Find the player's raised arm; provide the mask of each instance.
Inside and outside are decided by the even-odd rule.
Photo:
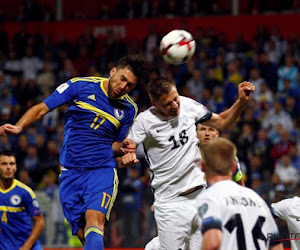
[[[253,92],[255,88],[253,84],[249,82],[243,82],[239,84],[239,96],[235,103],[228,109],[222,113],[218,114],[213,113],[211,119],[204,122],[203,123],[203,124],[222,130],[230,128],[231,124],[232,126],[242,112],[249,100],[252,92]]]
[[[44,102],[42,102],[38,104],[29,109],[20,119],[16,124],[16,125],[9,124],[5,124],[1,126],[0,127],[0,135],[3,136],[6,134],[18,134],[23,131],[24,128],[35,122],[41,118],[46,114],[49,112],[49,108],[47,106]]]

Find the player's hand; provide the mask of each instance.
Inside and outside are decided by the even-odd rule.
[[[255,89],[255,86],[250,82],[245,81],[243,82],[238,85],[239,99],[243,101],[248,102],[250,98],[251,94]]]
[[[133,140],[129,139],[125,139],[122,141],[122,145],[120,149],[123,154],[131,153],[135,153],[136,149],[136,144]]]
[[[16,135],[20,133],[21,132],[21,128],[18,126],[9,124],[5,124],[1,126],[0,127],[0,136],[3,136],[7,134],[14,134]]]
[[[118,166],[120,168],[130,167],[135,165],[140,162],[139,161],[137,158],[135,153],[128,153],[124,155],[123,155],[119,161]]]

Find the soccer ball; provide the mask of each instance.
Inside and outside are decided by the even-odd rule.
[[[184,30],[172,30],[172,31],[165,35],[162,39],[160,43],[160,50],[163,56],[164,60],[166,60],[168,63],[176,65],[185,63],[187,61],[192,57],[195,52],[196,44],[191,34],[188,32]]]

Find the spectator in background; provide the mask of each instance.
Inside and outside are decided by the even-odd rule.
[[[289,150],[289,154],[291,159],[292,164],[295,166],[299,173],[300,175],[300,155],[298,151],[298,149],[296,145],[292,145]]]
[[[139,173],[137,167],[132,167],[128,169],[128,177],[123,181],[122,186],[122,203],[124,215],[123,218],[124,222],[123,223],[123,231],[125,235],[124,243],[124,247],[138,247],[138,240],[140,236],[140,230],[138,227],[140,224],[140,214],[143,185],[139,177]]]
[[[266,82],[262,82],[260,86],[260,91],[252,97],[256,100],[256,101],[261,107],[262,108],[264,107],[267,102],[269,104],[274,102],[274,97],[273,93],[269,88],[267,83]]]
[[[34,80],[37,76],[40,69],[41,71],[42,67],[42,61],[37,57],[33,55],[33,48],[28,46],[25,51],[25,56],[22,58],[21,63],[21,68],[23,72],[23,76],[25,81],[30,80]]]
[[[212,92],[214,88],[218,86],[220,87],[222,86],[222,82],[218,79],[216,74],[217,70],[218,69],[212,68],[208,68],[207,71],[207,75],[206,75],[204,83],[205,87],[206,88],[210,90]]]
[[[17,56],[16,50],[14,48],[10,48],[8,54],[8,59],[4,62],[3,69],[4,72],[6,76],[11,77],[15,76],[18,77],[22,75],[22,68],[21,61]]]
[[[261,85],[266,81],[261,77],[260,72],[258,68],[253,68],[250,70],[250,74],[249,81],[254,83],[255,89],[255,94],[253,96],[254,99],[261,95]]]
[[[284,89],[284,85],[283,80],[287,78],[288,79],[290,80],[290,84],[291,88],[295,88],[296,86],[296,82],[298,74],[298,68],[295,66],[293,56],[291,55],[286,55],[285,61],[284,65],[280,66],[278,69],[277,74],[279,79],[277,85],[277,91],[281,91]]]
[[[276,162],[278,160],[284,155],[288,154],[290,149],[294,144],[295,146],[295,142],[291,140],[290,136],[290,132],[287,130],[283,129],[280,133],[280,139],[271,149],[271,155],[272,159]]]
[[[268,138],[268,134],[266,130],[262,128],[260,128],[257,133],[257,137],[252,146],[252,154],[256,155],[260,157],[263,169],[268,169],[271,173],[272,171],[272,167],[273,165],[270,157],[271,145],[272,147],[270,139]]]
[[[40,179],[39,173],[41,170],[39,166],[40,161],[39,156],[37,153],[37,149],[35,145],[29,145],[26,150],[27,154],[24,159],[24,168],[28,170],[34,181],[38,182]]]
[[[299,175],[297,170],[295,166],[292,164],[290,156],[286,154],[282,156],[275,166],[275,173],[279,176],[281,183],[283,183],[287,189],[288,188],[290,190],[295,187],[295,186],[299,181]]]
[[[76,70],[71,59],[67,58],[66,57],[63,61],[63,67],[59,72],[58,74],[59,78],[59,82],[64,82],[72,78],[77,76],[78,75]]]
[[[293,130],[294,127],[293,124],[291,117],[287,112],[283,110],[282,105],[282,104],[279,100],[275,100],[273,108],[269,110],[261,126],[269,131],[271,131],[275,130],[276,126],[276,125],[281,124],[283,128],[289,131]]]
[[[43,95],[48,92],[52,92],[54,89],[56,84],[55,83],[55,75],[51,68],[51,64],[49,61],[45,61],[43,64],[43,71],[38,74],[36,79],[37,85]]]
[[[198,102],[201,101],[202,97],[202,92],[204,88],[204,85],[201,72],[199,69],[194,69],[192,73],[192,78],[191,78],[187,81],[186,85],[189,89],[190,93],[192,93],[195,97],[195,98]],[[172,80],[174,79],[169,79]]]

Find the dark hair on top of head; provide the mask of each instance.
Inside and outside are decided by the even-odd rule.
[[[148,87],[148,92],[150,99],[151,100],[155,101],[159,100],[162,95],[168,94],[173,86],[176,86],[175,83],[169,80],[164,77],[157,77],[149,82]]]
[[[12,156],[16,157],[14,152],[10,150],[3,150],[1,151],[0,152],[0,156],[4,155],[5,156]]]
[[[134,74],[138,79],[139,80],[141,79],[145,72],[145,58],[140,54],[130,54],[126,56],[125,56],[120,59],[117,67],[118,69],[122,69],[128,67]]]

